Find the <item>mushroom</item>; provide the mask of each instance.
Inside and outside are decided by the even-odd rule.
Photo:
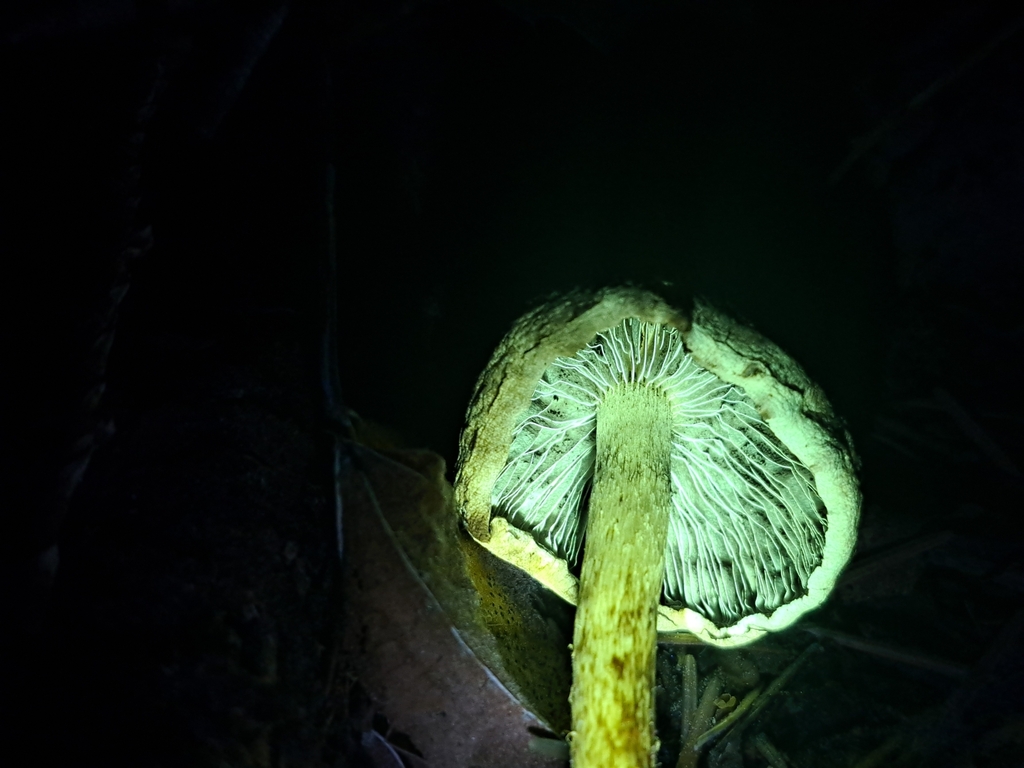
[[[634,288],[613,288],[594,293],[576,293],[539,307],[521,318],[501,343],[478,381],[461,438],[455,500],[468,532],[493,553],[524,570],[578,608],[574,626],[571,753],[575,768],[653,765],[658,743],[654,730],[654,665],[658,632],[686,632],[717,646],[740,646],[784,628],[825,600],[853,551],[860,500],[850,441],[821,391],[792,359],[757,333],[699,301],[688,317],[654,294]]]

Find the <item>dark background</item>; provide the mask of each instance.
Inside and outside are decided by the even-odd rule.
[[[633,281],[682,305],[700,293],[757,326],[802,363],[846,420],[862,457],[865,510],[861,554],[943,530],[953,537],[915,564],[914,579],[832,605],[831,625],[974,666],[1000,641],[1004,660],[1022,645],[1018,611],[1024,602],[1021,508],[1024,197],[1024,31],[1017,11],[989,3],[631,2],[126,2],[7,4],[0,13],[0,289],[4,310],[0,419],[3,680],[9,706],[3,725],[32,758],[13,764],[341,764],[356,760],[347,730],[350,705],[320,694],[338,584],[330,494],[330,424],[322,405],[320,345],[328,311],[328,164],[334,167],[340,384],[348,408],[386,429],[392,443],[435,450],[453,467],[464,406],[491,351],[515,317],[553,292]],[[1021,754],[1020,669],[992,673],[968,692],[915,672],[891,690],[892,669],[872,660],[878,681],[815,725],[818,741],[860,729],[866,751],[893,718],[933,710],[974,713],[943,753],[994,766]]]

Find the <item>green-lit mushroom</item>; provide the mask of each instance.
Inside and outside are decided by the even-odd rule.
[[[574,633],[572,757],[576,768],[654,765],[653,686],[657,632],[687,631],[712,644],[737,647],[784,627],[823,602],[852,553],[860,502],[848,438],[823,395],[794,361],[760,335],[700,303],[689,318],[647,291],[621,288],[571,296],[541,307],[520,319],[498,348],[476,386],[460,448],[456,501],[469,532],[492,552],[523,569],[578,608]],[[582,548],[579,580],[572,573]]]

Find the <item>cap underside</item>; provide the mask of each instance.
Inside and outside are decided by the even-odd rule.
[[[670,398],[674,420],[671,471],[672,500],[662,599],[672,607],[688,607],[717,624],[732,622],[753,614],[767,614],[807,593],[808,577],[822,561],[826,524],[825,509],[816,491],[812,474],[783,446],[739,387],[727,383],[693,362],[677,329],[630,318],[599,335],[575,356],[558,358],[546,369],[533,394],[530,405],[516,423],[508,459],[492,490],[493,512],[530,533],[542,547],[574,564],[584,543],[587,497],[596,461],[597,406],[609,389],[627,381],[659,388]]]

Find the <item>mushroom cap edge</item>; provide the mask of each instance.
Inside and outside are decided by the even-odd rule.
[[[460,442],[455,489],[456,505],[471,536],[497,556],[523,570],[571,604],[576,604],[579,583],[564,561],[538,545],[531,536],[500,518],[491,519],[491,489],[506,461],[516,420],[528,405],[542,373],[558,357],[574,355],[600,333],[630,317],[677,328],[694,362],[728,383],[736,385],[748,395],[774,434],[811,472],[826,513],[827,527],[821,564],[809,575],[807,593],[770,613],[746,615],[731,626],[719,627],[692,609],[659,605],[658,629],[660,633],[687,632],[720,647],[745,646],[770,632],[781,631],[824,602],[853,553],[861,500],[855,473],[856,461],[850,439],[819,387],[809,379],[801,367],[774,343],[703,301],[696,301],[691,317],[672,308],[657,294],[628,286],[591,292],[576,292],[536,308],[520,318],[500,343],[476,385]]]

